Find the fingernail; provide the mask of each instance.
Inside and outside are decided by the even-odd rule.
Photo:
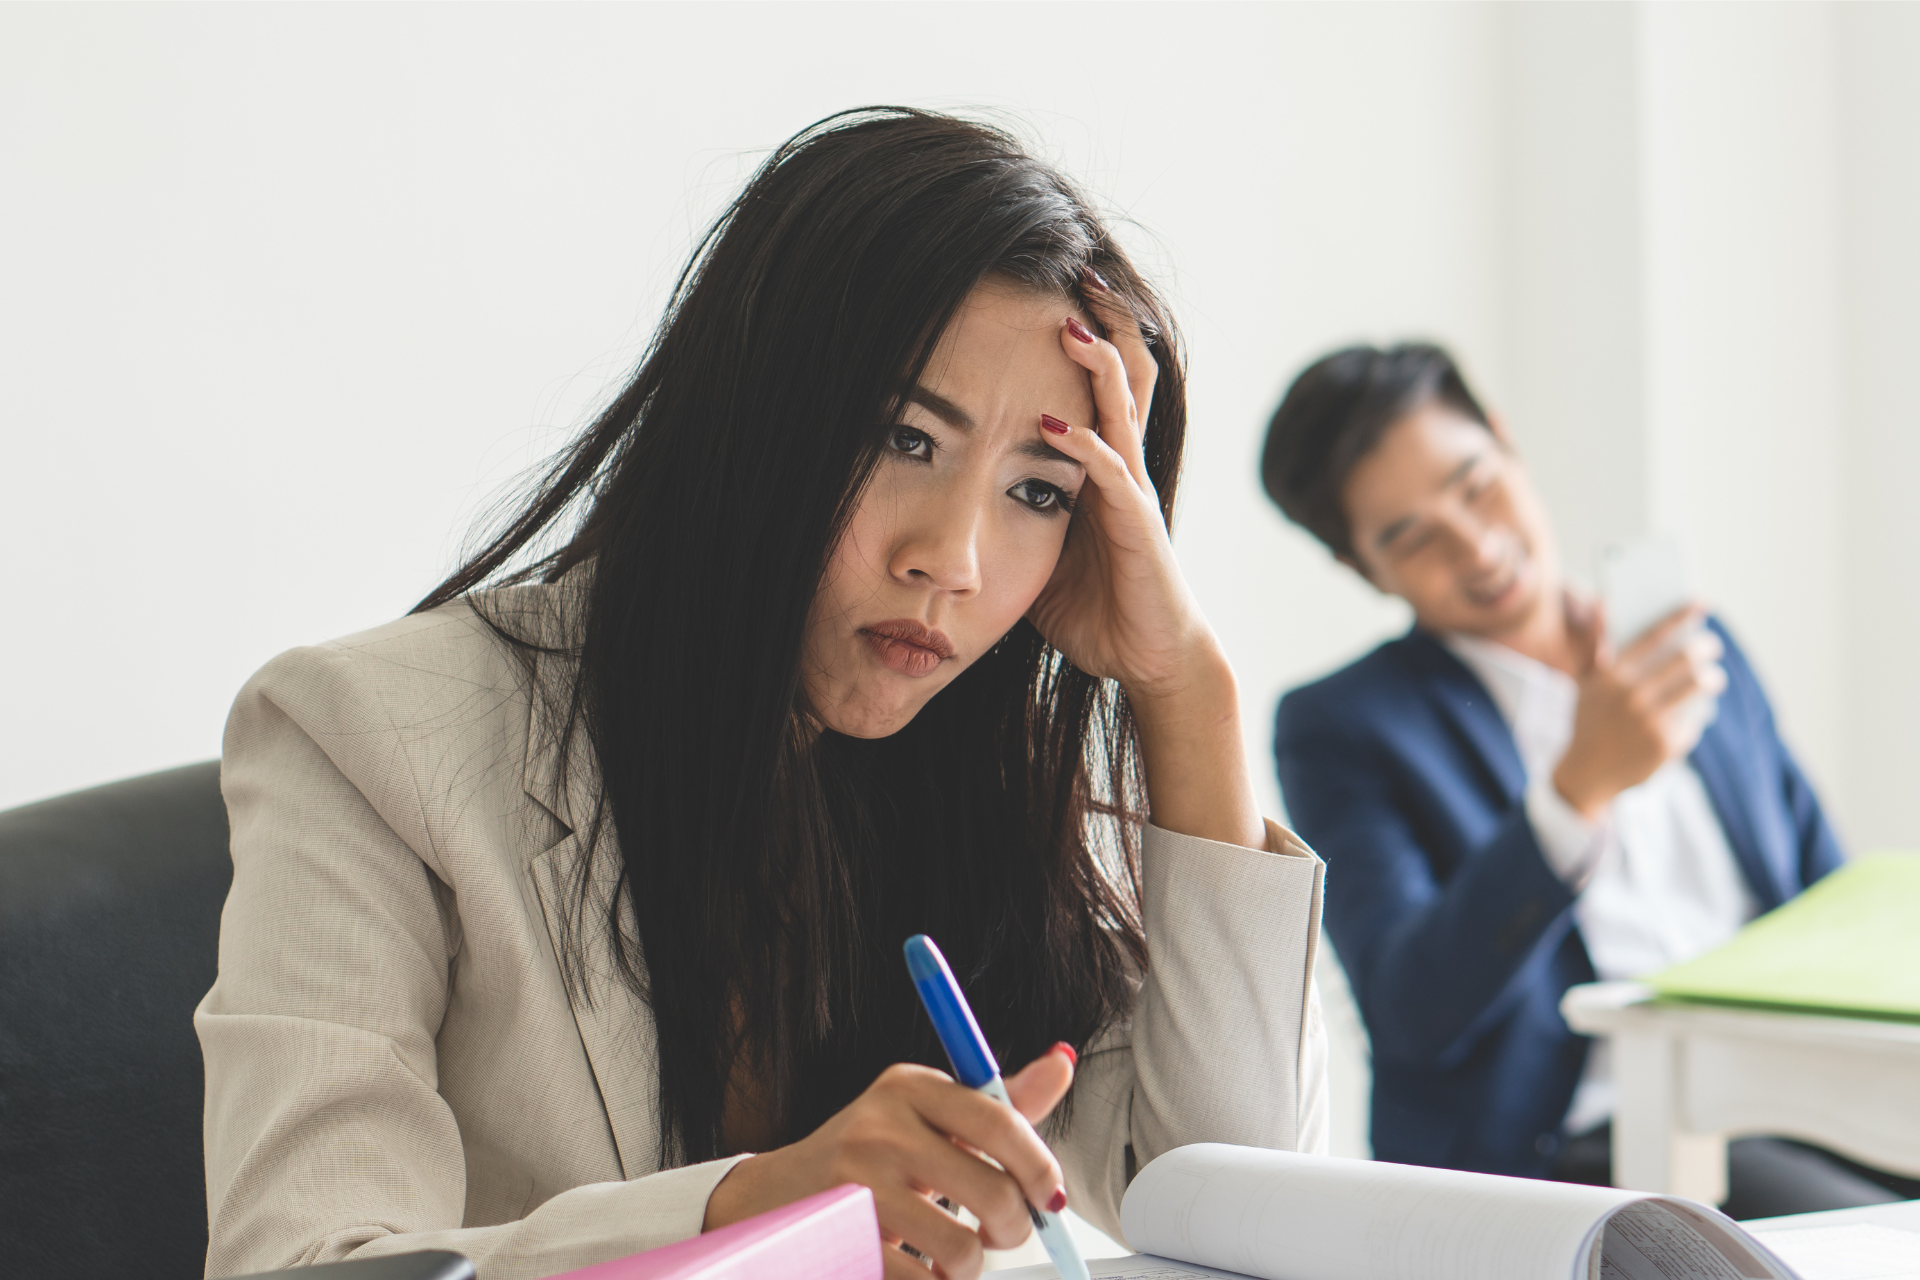
[[[1047,1203],[1046,1207],[1047,1211],[1056,1214],[1061,1212],[1066,1208],[1068,1201],[1067,1193],[1063,1187],[1057,1190]]]
[[[1041,416],[1041,424],[1043,428],[1054,434],[1063,435],[1068,434],[1072,428],[1066,422],[1043,412]]]
[[[1093,344],[1096,340],[1095,336],[1076,319],[1069,316],[1066,321],[1066,326],[1070,334],[1082,343]]]
[[[1057,1041],[1051,1050],[1065,1056],[1071,1065],[1077,1066],[1077,1053],[1069,1043]]]
[[[1081,278],[1085,286],[1099,292],[1109,292],[1109,287],[1102,277],[1089,266],[1082,266],[1081,271]]]

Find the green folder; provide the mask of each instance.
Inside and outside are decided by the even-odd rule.
[[[1832,873],[1794,899],[1748,924],[1725,944],[1706,954],[1663,971],[1647,980],[1662,998],[1798,1009],[1826,1013],[1920,1021],[1920,854],[1882,854],[1861,858]]]

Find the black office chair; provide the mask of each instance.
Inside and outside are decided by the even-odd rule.
[[[227,821],[214,761],[103,786],[0,813],[0,1275],[28,1277],[153,1277],[157,1280],[194,1280],[203,1273],[207,1241],[202,1142],[203,1070],[190,1013],[216,977],[219,916],[231,879]]]

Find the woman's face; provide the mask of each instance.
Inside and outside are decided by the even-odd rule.
[[[1047,584],[1063,549],[1072,505],[1085,479],[1082,467],[1051,448],[1042,414],[1088,429],[1095,415],[1088,377],[1061,349],[1060,328],[1069,315],[1089,320],[1073,303],[993,281],[976,288],[943,335],[896,425],[824,576],[810,616],[803,658],[804,687],[812,712],[828,727],[853,737],[878,738],[900,731],[927,702],[1015,625]]]

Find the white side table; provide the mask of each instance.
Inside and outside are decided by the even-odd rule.
[[[1595,983],[1570,988],[1560,1006],[1572,1029],[1610,1041],[1616,1096],[1611,1149],[1615,1186],[1674,1194],[1716,1204],[1726,1196],[1726,1141],[1735,1135],[1766,1134],[1800,1138],[1897,1174],[1920,1177],[1920,1024],[1724,1007],[1656,1003],[1651,989],[1637,983]]]

